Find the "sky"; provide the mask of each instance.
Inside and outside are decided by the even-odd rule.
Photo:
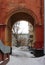
[[[33,27],[31,23],[29,23],[28,22],[28,21],[27,21],[22,20],[17,22],[19,23],[20,21],[19,28],[18,32],[20,35],[20,33],[24,34],[28,34],[29,32],[29,24],[30,24],[30,30],[33,30]],[[18,28],[15,28],[15,32],[16,30]],[[13,31],[12,29],[13,33],[16,33]],[[15,27],[16,22],[14,25]]]
[[[20,27],[19,25],[20,28],[18,32],[19,33],[29,33],[29,31],[28,22],[26,21],[20,21]]]

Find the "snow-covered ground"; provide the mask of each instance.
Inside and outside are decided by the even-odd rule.
[[[20,47],[16,48],[18,47],[13,47],[12,50],[12,54],[13,56],[24,57],[34,57],[34,55],[30,53],[32,51],[29,51],[28,47],[22,46]]]
[[[22,47],[16,48],[18,47],[13,47],[12,54],[10,57],[10,60],[7,65],[45,65],[45,56],[37,58],[35,58],[33,54],[30,53],[27,47]]]

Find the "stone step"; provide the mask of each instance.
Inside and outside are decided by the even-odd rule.
[[[8,63],[9,59],[10,58],[6,58],[5,60],[0,62],[0,65],[6,65]]]
[[[0,64],[4,63],[2,62],[4,61],[0,61]]]

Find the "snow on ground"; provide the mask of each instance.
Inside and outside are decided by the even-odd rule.
[[[28,48],[26,47],[18,47],[20,48],[13,47],[12,54],[10,57],[10,60],[7,65],[45,65],[45,56],[39,57],[38,58],[34,58],[34,54],[33,56],[28,50],[27,52]]]
[[[7,65],[45,65],[45,56],[38,58],[32,58],[22,57],[18,57],[10,56],[10,60]]]
[[[19,48],[14,47],[12,50],[12,54],[13,56],[24,57],[34,57],[34,55],[30,53],[28,47],[22,46],[24,47],[17,47]]]

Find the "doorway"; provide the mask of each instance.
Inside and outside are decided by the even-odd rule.
[[[28,23],[30,23],[33,28],[34,37],[33,35],[29,35],[29,37],[30,39],[28,41],[31,42],[31,45],[29,44],[30,46],[32,46],[32,41],[33,43],[35,42],[35,19],[33,18],[33,16],[31,16],[30,14],[23,11],[23,12],[21,11],[21,12],[14,13],[14,14],[10,16],[9,20],[8,20],[8,22],[7,22],[7,27],[6,30],[8,31],[6,32],[6,42],[8,46],[10,46],[12,51],[12,28],[13,28],[13,26],[16,22],[18,22],[18,21],[28,21]],[[34,38],[34,41],[32,40],[32,38]],[[29,41],[31,39],[31,41]],[[30,25],[29,26],[30,27]],[[31,38],[30,37],[31,37]]]

